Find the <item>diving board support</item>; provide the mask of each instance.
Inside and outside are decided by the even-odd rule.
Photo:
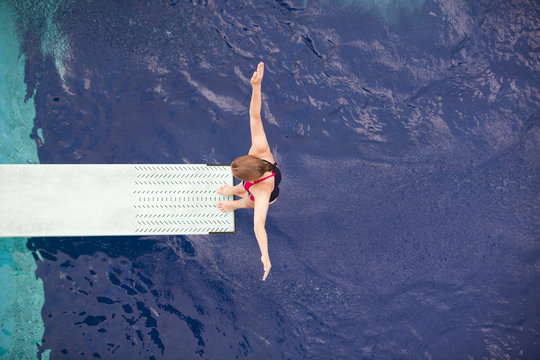
[[[209,234],[235,233],[235,212],[223,213],[216,208],[217,201],[233,200],[233,196],[222,196],[215,191],[222,184],[235,185],[229,166],[223,165],[189,164],[160,165],[102,164],[91,165],[73,164],[12,164],[0,166],[0,237],[65,236],[129,236]]]

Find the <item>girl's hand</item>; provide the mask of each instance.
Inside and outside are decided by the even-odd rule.
[[[263,264],[264,270],[264,274],[262,280],[264,282],[267,277],[271,268],[271,263],[268,255],[264,256],[265,255],[261,256],[261,261]]]
[[[261,62],[258,64],[257,71],[255,71],[251,79],[251,82],[252,86],[260,86],[264,73],[264,64],[265,63]]]

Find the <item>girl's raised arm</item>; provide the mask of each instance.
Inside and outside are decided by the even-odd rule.
[[[261,112],[261,84],[264,73],[264,63],[260,62],[251,79],[252,89],[252,96],[250,106],[250,124],[252,144],[248,155],[252,155],[262,157],[270,153],[270,149],[262,123]]]

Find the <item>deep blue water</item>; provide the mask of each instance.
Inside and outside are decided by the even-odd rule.
[[[292,1],[141,1],[57,1],[44,12],[37,1],[7,2],[18,14],[28,98],[33,95],[36,112],[33,133],[41,163],[228,163],[249,150],[249,77],[259,60],[265,61],[263,118],[268,139],[283,176],[279,201],[271,207],[267,221],[272,271],[264,284],[250,210],[237,212],[237,235],[124,238],[32,238],[27,245],[34,254],[45,292],[43,350],[51,349],[51,359],[300,359],[485,359],[536,359],[540,353],[540,162],[539,31],[540,5],[537,1],[440,0],[394,1]]]

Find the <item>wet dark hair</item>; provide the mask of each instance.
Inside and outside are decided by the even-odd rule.
[[[236,158],[231,164],[231,170],[234,176],[239,179],[245,181],[254,181],[262,177],[264,173],[270,171],[274,172],[278,163],[270,164],[264,161],[257,157],[250,155],[246,155]]]

